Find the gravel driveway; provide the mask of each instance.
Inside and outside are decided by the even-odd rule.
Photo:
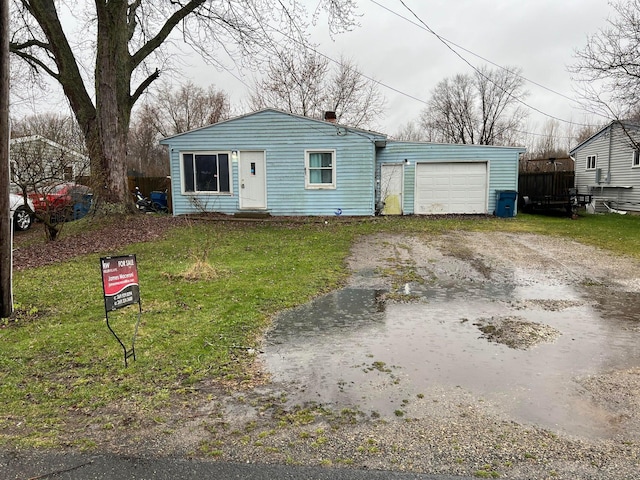
[[[318,465],[475,476],[481,478],[574,478],[587,479],[640,478],[640,364],[632,362],[623,368],[603,366],[590,352],[583,364],[599,364],[592,374],[579,374],[566,381],[577,387],[578,397],[570,400],[584,407],[585,423],[593,422],[605,428],[603,436],[577,425],[575,430],[549,427],[515,414],[518,405],[532,405],[525,397],[499,398],[488,390],[447,383],[442,376],[431,384],[412,390],[406,366],[385,364],[373,356],[356,366],[341,362],[320,364],[312,357],[295,357],[295,352],[311,351],[313,342],[284,344],[278,321],[265,340],[264,354],[258,357],[272,381],[230,396],[211,388],[206,401],[191,405],[191,420],[176,422],[175,429],[147,439],[146,448],[152,452],[196,455],[231,461]],[[435,305],[424,296],[460,284],[484,290],[509,285],[509,293],[489,306],[492,315],[463,317],[455,324],[458,331],[477,329],[476,341],[533,360],[574,340],[563,326],[529,321],[529,312],[542,318],[552,313],[570,321],[572,312],[593,312],[602,323],[613,320],[622,339],[639,335],[640,264],[569,240],[532,235],[457,232],[437,237],[410,237],[402,235],[379,235],[362,239],[354,248],[348,264],[353,272],[348,287],[353,292],[383,292],[372,296],[375,305],[402,310]],[[366,396],[348,382],[339,380],[354,371],[380,379],[370,383]],[[395,410],[372,410],[367,403],[373,396],[379,403],[387,394],[396,405]],[[623,356],[638,359],[637,343]],[[331,338],[339,358],[341,335]],[[316,325],[307,332],[310,336],[325,327]],[[367,336],[360,336],[357,344],[367,345]],[[297,323],[305,324],[304,308]],[[288,373],[292,371],[300,378],[292,379]]]
[[[126,439],[115,431],[95,430],[95,448],[113,453],[209,458],[213,461],[254,462],[402,471],[493,478],[535,479],[548,478],[587,479],[640,478],[640,342],[628,342],[640,336],[640,263],[568,240],[527,234],[456,232],[441,236],[425,237],[386,234],[362,238],[347,261],[353,273],[347,286],[345,302],[366,312],[374,321],[369,326],[383,332],[390,315],[409,311],[403,322],[421,311],[429,325],[443,324],[448,337],[430,337],[430,345],[414,330],[404,337],[408,358],[416,358],[415,352],[432,350],[439,374],[415,377],[407,364],[382,361],[380,349],[371,354],[370,329],[351,329],[352,316],[333,327],[332,348],[321,361],[310,356],[319,340],[328,334],[327,326],[305,317],[306,306],[294,311],[300,325],[310,325],[303,335],[287,340],[284,317],[278,318],[257,358],[265,373],[265,382],[230,394],[216,385],[200,385],[173,405],[172,411],[157,412],[163,422],[137,425]],[[484,355],[493,349],[502,355],[495,385],[507,386],[515,363],[523,368],[581,341],[593,346],[595,340],[611,343],[614,356],[582,351],[585,370],[568,377],[572,369],[563,364],[563,376],[575,394],[565,402],[544,403],[546,398],[562,399],[563,383],[548,385],[544,375],[537,385],[543,392],[506,387],[500,392],[478,387],[484,369],[454,355],[447,364],[448,354],[475,349]],[[555,409],[584,412],[585,424],[566,427],[555,428],[526,415],[528,410],[555,413]],[[365,391],[346,381],[353,373],[369,379]],[[496,292],[494,301],[475,301],[472,293]],[[586,311],[598,320],[598,327],[579,323]],[[332,310],[333,295],[317,300],[322,308]],[[363,354],[355,365],[349,355]],[[600,429],[590,430],[587,424],[598,425]]]

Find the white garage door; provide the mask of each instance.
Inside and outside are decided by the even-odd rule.
[[[474,163],[420,163],[416,164],[415,214],[483,214],[487,212],[487,163],[472,162]]]

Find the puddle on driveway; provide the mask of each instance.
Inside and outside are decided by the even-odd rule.
[[[417,397],[436,402],[439,396],[457,389],[468,392],[492,405],[507,418],[573,434],[594,437],[609,437],[617,434],[616,427],[575,380],[580,377],[640,366],[640,331],[637,320],[640,309],[640,294],[624,293],[615,301],[609,292],[588,287],[577,287],[536,280],[532,285],[520,281],[499,285],[488,282],[463,282],[425,287],[409,285],[410,294],[420,296],[420,301],[409,303],[383,302],[383,291],[364,288],[346,288],[280,315],[267,336],[263,358],[274,382],[282,382],[297,387],[287,395],[292,404],[312,401],[393,417],[400,414],[417,417],[429,414],[427,402],[414,402]],[[488,341],[474,324],[480,319],[507,316],[546,325],[561,332],[551,343],[541,343],[527,350],[512,349],[502,344]]]

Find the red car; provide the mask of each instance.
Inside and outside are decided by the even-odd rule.
[[[76,205],[87,201],[87,197],[91,192],[89,187],[74,183],[64,183],[48,187],[44,187],[41,192],[33,193],[29,194],[29,197],[32,201],[36,212],[38,212],[58,215],[62,214],[66,217],[70,216],[73,212]]]

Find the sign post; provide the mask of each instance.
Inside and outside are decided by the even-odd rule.
[[[107,257],[100,258],[104,297],[106,322],[108,328],[123,348],[125,367],[128,366],[128,358],[132,357],[135,362],[135,343],[141,316],[141,305],[138,278],[136,255],[125,255],[127,256]],[[128,349],[121,339],[112,328],[109,322],[109,313],[118,309],[138,303],[138,312],[131,344],[131,349]]]

